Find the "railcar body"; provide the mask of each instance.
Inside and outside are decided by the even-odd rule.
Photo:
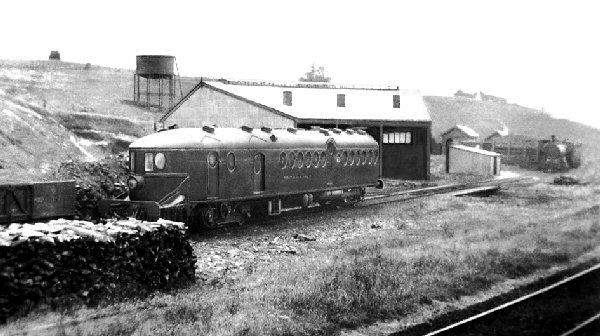
[[[129,201],[103,203],[101,213],[120,205],[134,205],[151,217],[161,216],[209,226],[220,222],[232,220],[236,214],[249,215],[256,212],[279,213],[283,207],[298,206],[307,207],[314,202],[355,201],[362,199],[365,187],[378,184],[379,149],[377,142],[363,131],[280,129],[224,128],[206,127],[201,128],[185,128],[162,131],[140,139],[130,145],[130,156]]]

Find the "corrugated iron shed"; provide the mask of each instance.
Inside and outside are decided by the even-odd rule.
[[[170,111],[159,120],[164,123],[190,96],[203,87],[219,91],[232,97],[269,110],[280,115],[300,122],[315,121],[329,121],[334,120],[340,123],[351,123],[360,121],[417,122],[432,122],[429,112],[418,90],[408,90],[387,86],[366,86],[305,83],[283,83],[216,80],[203,80]],[[338,95],[344,95],[344,107],[338,106],[337,100]],[[284,90],[292,97],[287,105],[284,98]],[[394,107],[394,96],[399,96],[399,107]]]

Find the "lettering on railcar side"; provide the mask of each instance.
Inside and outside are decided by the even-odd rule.
[[[307,175],[284,175],[283,178],[285,180],[296,180],[307,179],[310,177]]]

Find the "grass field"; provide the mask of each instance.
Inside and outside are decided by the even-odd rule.
[[[583,138],[584,164],[579,169],[569,172],[588,184],[576,186],[560,186],[549,183],[554,176],[537,172],[519,171],[537,176],[538,183],[512,186],[489,198],[440,196],[394,204],[331,211],[317,218],[293,220],[288,225],[329,225],[333,227],[349,223],[357,227],[354,237],[339,245],[316,240],[304,253],[278,255],[272,262],[246,269],[243,275],[210,282],[200,282],[173,292],[159,292],[149,297],[103,305],[98,308],[74,307],[68,311],[53,312],[43,307],[29,315],[0,326],[0,334],[15,334],[48,323],[58,323],[60,327],[51,334],[60,335],[329,335],[383,321],[402,320],[408,323],[452,309],[460,298],[492,290],[496,285],[545,272],[553,267],[573,264],[600,246],[600,192],[599,173],[600,155],[598,131],[592,132],[586,126],[552,120],[545,114],[528,114],[520,107],[514,105],[503,120],[512,129],[526,129],[537,121],[536,131],[545,136],[562,131]],[[96,68],[89,73],[78,65],[65,64],[61,69],[50,68],[47,62],[3,66],[8,69],[0,77],[0,88],[3,92],[2,109],[18,111],[14,99],[27,100],[29,112],[34,107],[54,118],[71,132],[79,132],[97,141],[105,138],[90,130],[134,137],[147,133],[155,114],[124,103],[130,96],[132,73],[115,69]],[[458,111],[465,102],[449,98],[432,97],[428,104],[435,121],[437,113],[446,113],[435,126],[439,132],[463,120],[478,120],[490,130],[501,124],[496,118],[500,107],[485,103],[472,104],[469,112],[461,115]],[[435,157],[431,169],[436,178],[445,178],[440,165],[443,157]],[[23,135],[29,138],[46,130],[21,126]],[[11,147],[20,148],[22,139],[10,138]],[[74,318],[86,321],[75,325],[67,322]],[[37,158],[32,152],[22,166]],[[70,152],[72,148],[60,147],[55,152]],[[535,121],[526,125],[520,121],[528,117]],[[32,112],[27,121],[38,120]],[[10,152],[10,158],[22,152]]]
[[[90,321],[73,328],[66,324],[57,334],[90,335],[197,335],[329,335],[345,328],[354,328],[384,320],[402,319],[412,315],[441,313],[440,307],[450,307],[459,298],[488,290],[494,285],[533,274],[556,266],[572,264],[581,256],[600,247],[600,185],[596,180],[584,186],[560,186],[546,183],[553,176],[549,175],[538,183],[510,187],[489,198],[439,196],[428,199],[327,213],[320,219],[334,226],[342,222],[353,221],[363,229],[355,238],[338,247],[316,242],[312,250],[300,255],[282,256],[262,267],[247,269],[244,276],[213,283],[199,283],[172,293],[157,293],[151,297],[107,306],[98,310],[79,308],[63,313],[40,312],[7,324],[4,331],[16,331],[41,322],[119,312],[115,317]],[[381,229],[369,230],[371,223],[381,223]]]

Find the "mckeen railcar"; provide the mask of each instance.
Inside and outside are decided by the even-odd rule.
[[[363,198],[367,186],[379,185],[379,148],[377,142],[363,130],[315,129],[307,130],[291,128],[286,129],[225,128],[206,126],[202,128],[186,128],[165,130],[144,137],[132,143],[129,150],[130,176],[128,180],[129,200],[104,200],[99,206],[100,212],[107,216],[121,208],[152,220],[159,217],[185,221],[192,227],[212,226],[260,213],[275,215],[280,213],[282,209],[299,206],[307,207],[314,203],[320,204],[357,202]]]

